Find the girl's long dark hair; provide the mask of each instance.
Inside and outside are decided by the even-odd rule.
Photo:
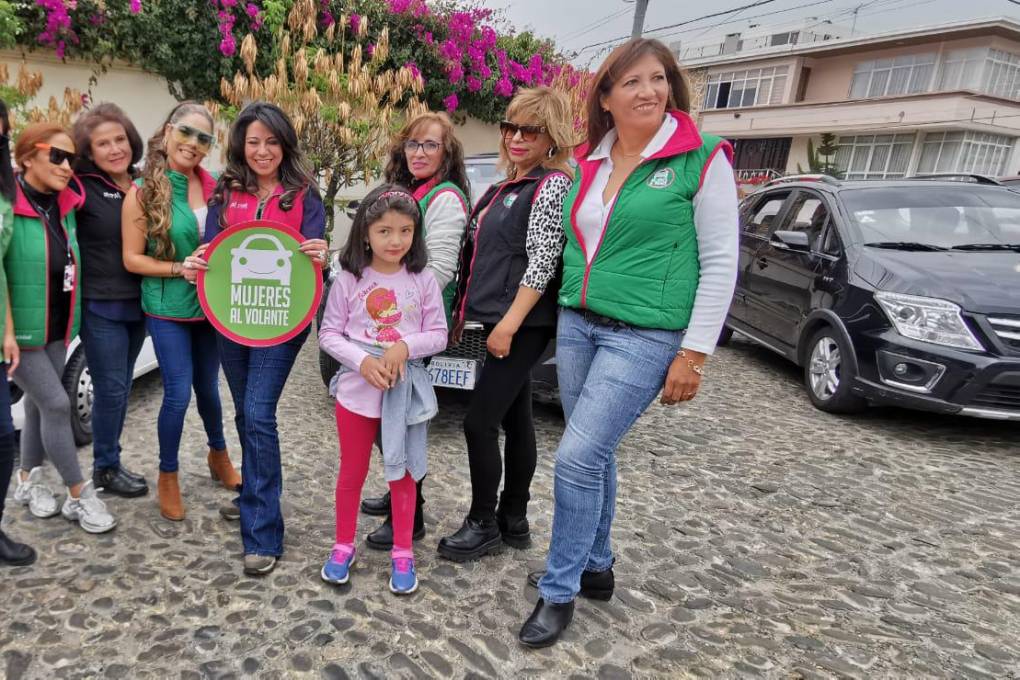
[[[419,206],[407,188],[396,184],[384,184],[370,192],[361,202],[356,212],[348,239],[340,254],[340,263],[343,269],[350,272],[360,279],[364,269],[372,263],[373,255],[368,246],[369,227],[380,219],[386,212],[391,210],[412,218],[414,225],[414,233],[411,247],[402,262],[410,273],[419,273],[424,270],[429,259],[422,231],[422,216]]]
[[[280,206],[285,212],[290,210],[301,191],[308,190],[318,195],[318,186],[299,147],[297,133],[290,119],[284,111],[274,104],[259,101],[251,103],[243,109],[229,130],[226,158],[227,164],[217,183],[212,200],[225,205],[227,193],[233,191],[254,194],[258,191],[258,177],[245,160],[245,141],[249,126],[257,121],[266,126],[281,145],[282,159],[278,172],[284,192],[280,199]]]
[[[15,179],[12,167],[9,135],[11,128],[7,104],[0,99],[0,194],[10,202],[14,201],[16,197]]]

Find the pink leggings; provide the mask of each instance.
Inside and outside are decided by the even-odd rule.
[[[363,486],[367,475],[372,448],[380,423],[380,419],[363,416],[345,409],[338,401],[335,409],[340,450],[340,465],[335,495],[336,509],[336,544],[353,547],[356,531],[358,510]],[[416,482],[407,472],[400,480],[388,483],[391,494],[394,539],[392,557],[412,557],[412,538],[416,499]]]

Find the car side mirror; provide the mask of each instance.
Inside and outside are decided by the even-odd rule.
[[[810,241],[807,233],[800,231],[777,230],[773,233],[772,240],[774,246],[791,250],[806,252],[810,251]]]
[[[347,203],[344,210],[346,214],[352,221],[355,217],[357,210],[360,205],[360,200],[352,200]]]

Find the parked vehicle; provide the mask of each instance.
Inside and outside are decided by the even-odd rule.
[[[839,181],[825,176],[793,176],[766,185],[741,203],[740,264],[736,291],[726,325],[802,366],[808,395],[817,408],[842,414],[857,411],[872,403],[999,419],[1020,419],[1020,193],[985,178],[972,178],[964,183],[947,178],[870,181]]]
[[[429,363],[429,372],[434,386],[451,389],[472,390],[486,356],[486,334],[482,325],[469,320],[465,325],[461,343],[455,347],[450,347],[441,354],[432,358]],[[499,154],[482,154],[466,158],[465,163],[473,200],[478,200],[492,184],[501,180],[504,176],[498,166]],[[533,390],[539,400],[558,400],[555,358],[555,340],[532,371]],[[320,350],[319,363],[322,380],[327,386],[339,368],[339,364],[329,355]],[[328,280],[324,284],[323,298],[316,318],[320,326],[330,284],[339,266],[335,252]],[[346,208],[352,220],[359,201],[351,201]]]
[[[77,446],[84,446],[92,442],[92,414],[93,392],[92,380],[87,364],[84,349],[77,335],[69,346],[62,382],[71,404],[72,428]],[[133,380],[159,367],[151,341],[147,335],[135,364]],[[24,422],[24,401],[22,392],[13,381],[9,381],[12,401],[12,415],[16,431],[20,431]]]

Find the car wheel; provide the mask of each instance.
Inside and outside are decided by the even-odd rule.
[[[851,390],[855,375],[849,363],[843,360],[851,351],[840,335],[827,326],[818,331],[811,337],[807,350],[807,359],[804,365],[804,378],[809,398],[816,408],[831,413],[852,413],[862,411],[868,404],[864,399],[853,394]]]
[[[69,399],[71,407],[71,424],[76,446],[83,446],[92,443],[92,427],[93,385],[83,349],[79,347],[72,355],[65,368],[63,378],[63,385]]]
[[[721,331],[717,341],[717,346],[723,346],[727,345],[730,341],[733,335],[733,331],[729,326],[724,325]]]

